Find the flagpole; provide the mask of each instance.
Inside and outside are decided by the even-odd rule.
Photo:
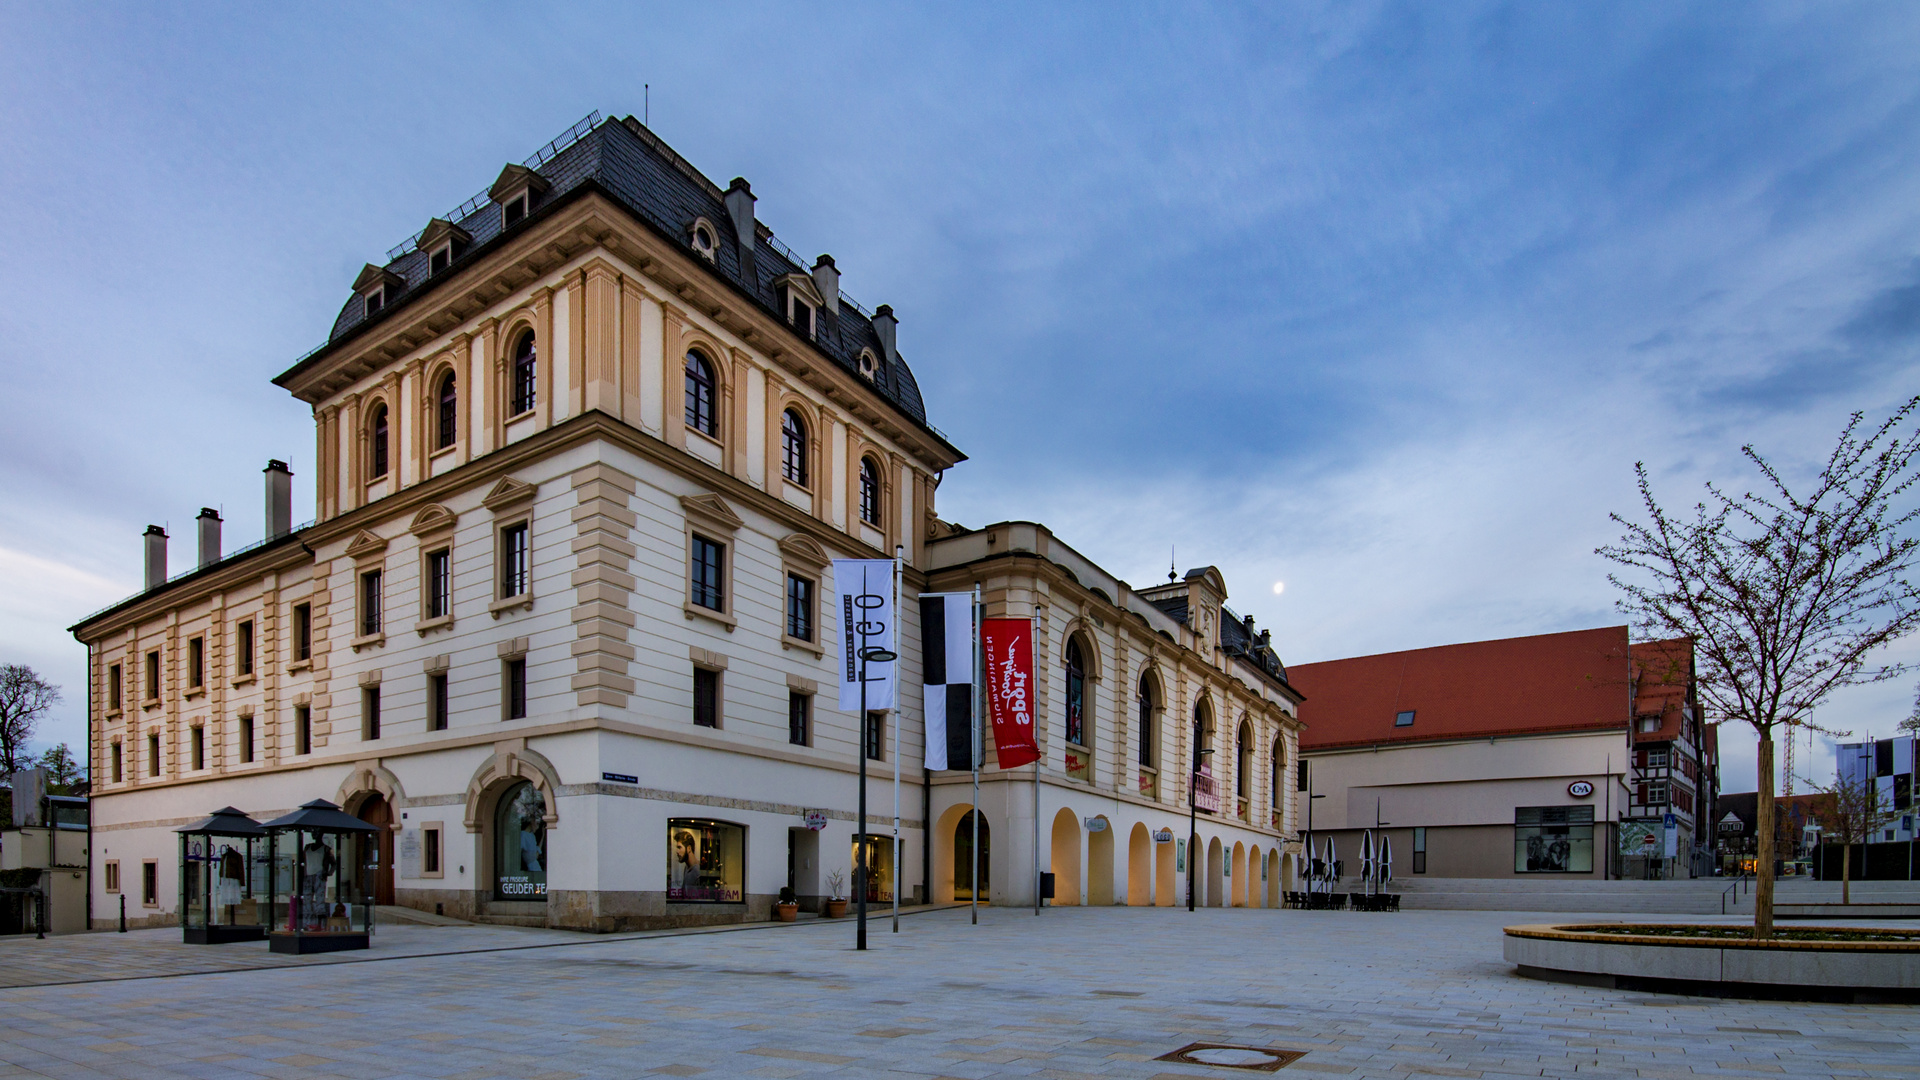
[[[972,593],[972,623],[973,699],[970,719],[972,734],[970,750],[973,792],[970,817],[972,830],[970,879],[971,915],[973,926],[978,924],[979,860],[979,783],[982,752],[981,719],[985,689],[982,679],[982,645],[980,631],[981,613],[980,588],[977,582]]]
[[[901,848],[900,825],[900,786],[901,780],[899,746],[901,720],[903,713],[900,703],[900,674],[896,667],[895,676],[895,700],[891,724],[893,741],[892,753],[894,770],[893,787],[893,875],[892,933],[899,933],[899,911]],[[904,644],[901,630],[903,623],[899,607],[903,546],[896,545],[893,573],[893,598],[895,653],[899,653]]]

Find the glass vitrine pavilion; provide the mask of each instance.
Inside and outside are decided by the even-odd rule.
[[[242,812],[230,806],[220,809],[203,821],[177,829],[180,840],[179,908],[185,944],[213,944],[259,940],[266,934],[265,913],[261,902],[265,889],[267,845],[267,829]]]
[[[379,849],[377,827],[352,816],[324,799],[315,799],[284,816],[265,823],[271,872],[268,888],[271,927],[268,937],[273,952],[299,954],[369,948],[373,922],[374,884]]]

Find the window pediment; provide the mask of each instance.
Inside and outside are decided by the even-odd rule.
[[[393,271],[369,263],[365,265],[353,284],[354,291],[363,295],[385,288],[395,292],[405,287],[405,279]]]
[[[349,558],[359,561],[384,553],[388,545],[387,540],[368,530],[361,530],[349,544],[345,553]]]
[[[551,184],[539,173],[523,165],[507,164],[487,193],[493,202],[504,204],[524,191],[536,196],[548,190]]]
[[[440,504],[431,504],[418,512],[409,526],[409,532],[418,537],[423,537],[452,529],[457,521],[457,515]]]
[[[483,499],[483,507],[496,512],[532,499],[537,491],[536,486],[509,476],[501,479]]]
[[[804,567],[818,571],[824,568],[830,560],[828,553],[818,541],[802,533],[793,533],[779,541],[780,550],[794,562]]]
[[[745,523],[720,496],[711,494],[682,496],[680,500],[683,510],[689,518],[729,533],[737,530]]]

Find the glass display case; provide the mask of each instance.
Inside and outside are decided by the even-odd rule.
[[[266,823],[269,869],[267,885],[270,947],[273,952],[299,954],[369,948],[373,924],[374,889],[379,848],[377,827],[352,816],[326,800],[316,798],[287,815]]]
[[[222,808],[205,820],[176,830],[180,838],[179,910],[185,943],[212,944],[260,940],[267,932],[264,906],[267,839],[265,827],[233,807]]]

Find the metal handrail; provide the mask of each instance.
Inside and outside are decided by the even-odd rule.
[[[1721,896],[1722,908],[1722,916],[1727,914],[1727,901],[1730,895],[1737,901],[1736,889],[1743,893],[1751,890],[1749,888],[1752,881],[1752,876],[1743,872],[1736,880],[1724,889]]]
[[[577,142],[602,122],[601,114],[596,109],[547,144],[522,163],[528,168],[537,169]],[[483,190],[468,199],[446,216],[445,220],[456,224],[491,201],[489,191]],[[424,232],[424,228],[387,251],[387,259],[389,263],[416,249],[419,237]]]
[[[209,566],[199,566],[171,575],[155,589],[220,565],[272,543],[312,527],[318,522],[316,518],[296,526],[286,535],[267,537],[225,553],[219,561]],[[130,601],[134,600],[154,590],[144,589],[95,611],[78,620],[75,625],[84,624]]]

